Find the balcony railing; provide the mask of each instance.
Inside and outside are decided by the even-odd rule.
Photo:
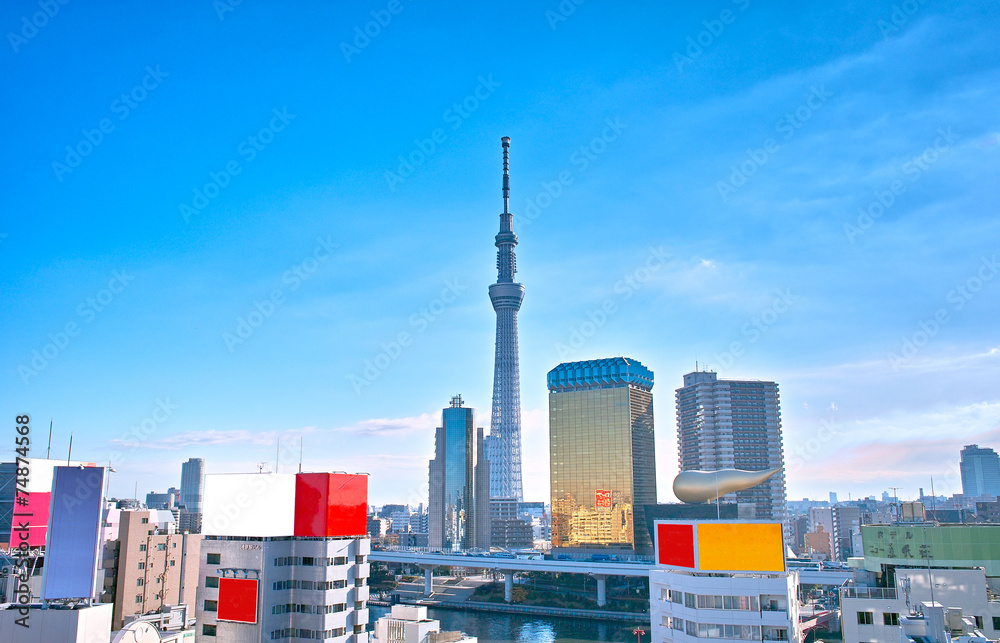
[[[897,600],[898,596],[896,588],[860,587],[843,587],[841,590],[841,599],[862,598],[868,599],[891,600]]]

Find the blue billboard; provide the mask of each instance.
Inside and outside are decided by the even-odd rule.
[[[61,466],[55,468],[50,506],[50,516],[46,552],[43,598],[47,600],[70,599],[88,599],[94,597],[97,568],[100,552],[99,548],[105,471],[103,467]]]

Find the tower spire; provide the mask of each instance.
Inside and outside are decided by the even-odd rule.
[[[509,155],[510,137],[502,137],[501,139],[503,150],[503,182],[502,187],[504,207],[503,213],[509,216]]]

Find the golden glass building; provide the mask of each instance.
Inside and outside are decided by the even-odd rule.
[[[643,506],[657,504],[652,393],[653,373],[636,360],[618,357],[561,364],[548,373],[552,546],[566,552],[592,549],[644,553],[651,552],[652,546],[643,515]]]

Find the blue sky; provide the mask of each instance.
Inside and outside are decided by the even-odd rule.
[[[496,7],[399,1],[291,6],[247,0],[235,6],[204,1],[126,10],[110,5],[62,4],[50,18],[33,2],[7,2],[0,12],[8,48],[0,55],[7,133],[2,152],[0,270],[0,414],[31,413],[40,456],[49,419],[55,420],[54,453],[64,454],[72,431],[75,457],[114,464],[111,492],[123,496],[179,484],[181,461],[204,456],[210,472],[247,471],[275,458],[276,438],[287,446],[282,467],[295,467],[301,437],[306,469],[369,471],[372,503],[423,500],[439,409],[460,392],[488,427],[495,323],[486,288],[496,279],[494,242],[500,209],[500,136],[509,135],[519,277],[527,289],[520,320],[526,497],[548,499],[546,372],[560,362],[626,354],[653,369],[660,497],[667,501],[676,462],[673,391],[698,360],[726,377],[776,380],[781,388],[789,497],[874,494],[896,485],[907,498],[934,480],[938,493],[957,493],[957,451],[968,442],[1000,447],[1000,277],[1000,181],[1000,9],[994,3],[846,2],[809,6],[740,0],[674,8],[658,3],[505,3]]]

